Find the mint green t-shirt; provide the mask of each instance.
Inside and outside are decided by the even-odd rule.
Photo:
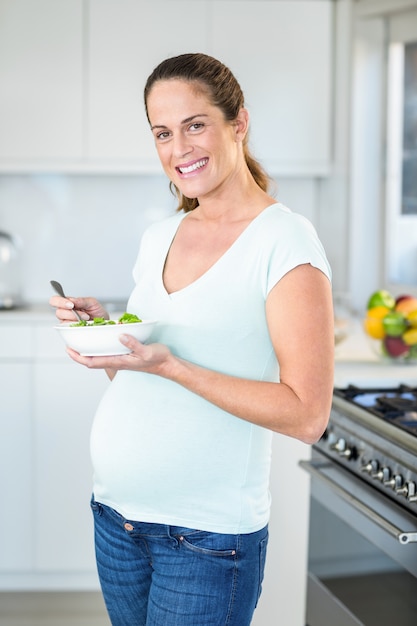
[[[110,384],[98,408],[93,424],[91,438],[95,499],[115,509],[127,519],[180,526],[222,533],[251,533],[268,524],[270,506],[269,479],[272,432],[238,418],[173,382],[151,374],[120,370]],[[166,256],[184,212],[150,226],[143,236],[134,272],[135,285],[126,310],[143,318],[159,320],[151,340],[167,344],[173,353],[200,366],[242,378],[264,381],[279,381],[279,367],[270,339],[266,321],[265,304],[269,291],[288,271],[300,264],[309,263],[318,268],[330,278],[330,268],[315,230],[308,220],[278,203],[270,206],[255,218],[227,251],[206,273],[184,289],[168,295],[161,279]]]

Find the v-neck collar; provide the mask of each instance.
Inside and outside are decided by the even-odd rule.
[[[187,285],[175,291],[169,292],[168,291],[165,286],[163,277],[166,260],[171,246],[175,238],[182,221],[189,213],[184,213],[176,225],[175,231],[170,238],[163,260],[160,275],[163,292],[170,298],[174,298],[187,290],[192,288],[209,276],[212,271],[227,258],[246,236],[264,215],[273,207],[279,206],[282,203],[275,202],[266,207],[257,215],[253,218],[233,242],[215,262],[204,272],[198,277]]]

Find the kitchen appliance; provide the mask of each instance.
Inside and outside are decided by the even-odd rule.
[[[401,384],[395,387],[364,389],[353,385],[335,389],[328,428],[319,442],[313,445],[311,459],[299,463],[311,475],[311,496],[307,606],[306,623],[311,626],[409,626],[417,624],[417,388]]]
[[[19,245],[16,238],[7,232],[0,231],[0,309],[11,309],[21,304],[21,286]]]

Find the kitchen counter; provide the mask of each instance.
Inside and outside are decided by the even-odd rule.
[[[8,323],[29,323],[50,322],[53,326],[56,321],[54,310],[47,302],[43,303],[30,303],[14,309],[0,309],[0,326],[3,322]],[[112,300],[104,298],[100,300],[110,314],[114,313],[117,315],[123,313],[126,309],[126,301]]]
[[[335,350],[335,387],[343,387],[349,384],[357,384],[361,386],[373,386],[377,387],[391,385],[396,386],[399,382],[417,387],[417,364],[405,364],[388,361],[379,358],[372,348],[371,343],[367,338],[362,328],[361,319],[353,319],[350,324],[347,338],[338,345]]]
[[[370,342],[363,332],[361,319],[352,319],[349,325],[348,334],[346,339],[336,346],[335,353],[335,387],[343,387],[351,383],[363,386],[378,386],[390,384],[394,386],[401,382],[415,386],[417,385],[417,364],[403,364],[389,362],[379,358],[373,350]],[[53,308],[46,303],[33,303],[20,308],[8,310],[0,310],[0,324],[29,324],[54,325],[56,321]],[[108,301],[102,300],[109,312],[113,313],[117,316],[126,310],[126,301]]]
[[[0,325],[3,323],[30,323],[45,322],[50,321],[53,325],[55,318],[53,308],[46,304],[31,304],[12,309],[0,309]]]

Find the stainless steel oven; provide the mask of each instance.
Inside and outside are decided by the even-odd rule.
[[[311,626],[415,626],[417,622],[417,389],[401,385],[394,389],[361,389],[352,386],[335,391],[329,425],[323,437],[313,448],[311,460],[301,462],[301,466],[311,475],[310,525],[306,625]]]

